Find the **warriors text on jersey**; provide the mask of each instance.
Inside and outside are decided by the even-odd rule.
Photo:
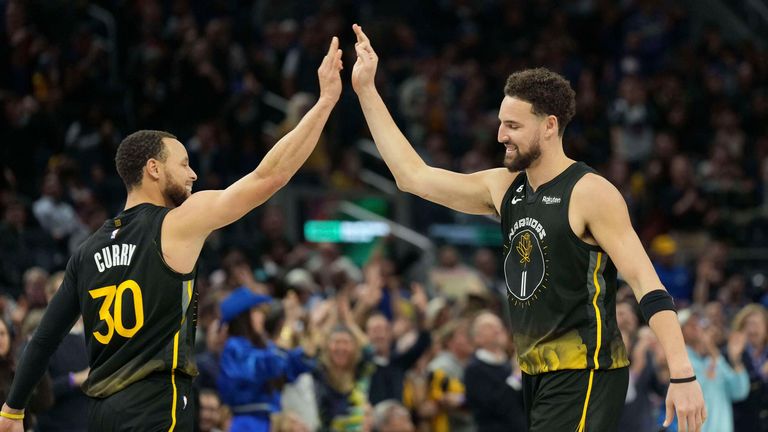
[[[624,345],[615,319],[616,268],[604,251],[579,239],[573,232],[568,221],[568,207],[572,190],[576,182],[584,175],[594,171],[583,163],[574,163],[562,173],[533,192],[524,173],[519,174],[506,193],[502,203],[501,211],[505,258],[504,269],[511,312],[511,324],[521,369],[528,374],[573,369],[614,369],[629,365]]]

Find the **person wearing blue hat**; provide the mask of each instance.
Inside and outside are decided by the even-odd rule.
[[[242,286],[224,299],[220,305],[221,319],[228,327],[229,336],[222,351],[219,371],[218,386],[222,401],[231,407],[233,415],[230,431],[269,432],[271,423],[270,415],[280,411],[280,397],[282,383],[292,382],[302,373],[313,370],[314,362],[306,356],[302,348],[287,350],[278,347],[271,341],[265,328],[265,324],[273,299],[269,296],[257,294]]]

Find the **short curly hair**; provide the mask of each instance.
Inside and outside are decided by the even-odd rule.
[[[178,139],[174,135],[164,131],[146,130],[141,130],[128,135],[120,144],[116,152],[115,160],[117,172],[123,181],[128,191],[136,187],[141,185],[143,174],[143,169],[149,159],[155,159],[164,162],[167,156],[165,145],[162,140],[165,138]]]
[[[554,115],[558,121],[558,134],[562,137],[566,127],[575,114],[575,92],[572,88],[569,81],[560,75],[545,68],[534,68],[513,73],[508,77],[504,90],[506,96],[513,97],[531,103],[533,114],[538,116],[545,115]]]

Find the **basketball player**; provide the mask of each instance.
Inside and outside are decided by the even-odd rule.
[[[563,152],[562,135],[575,110],[575,93],[565,79],[545,69],[526,70],[509,76],[499,111],[498,141],[506,147],[504,167],[470,174],[460,174],[427,166],[397,128],[373,83],[378,59],[361,27],[355,24],[357,59],[352,72],[352,83],[377,146],[401,189],[463,213],[501,215],[505,254],[505,272],[512,325],[520,365],[524,373],[524,398],[531,431],[614,431],[623,406],[628,380],[628,359],[614,318],[617,269],[631,286],[652,329],[658,337],[668,358],[672,380],[667,397],[667,425],[676,413],[682,431],[698,431],[706,415],[703,398],[685,350],[672,299],[664,289],[630,223],[626,205],[617,189],[587,166],[568,158]]]
[[[197,370],[193,362],[197,301],[194,284],[197,260],[207,237],[212,231],[232,223],[265,201],[287,183],[313,150],[342,89],[339,71],[342,67],[338,38],[334,38],[318,70],[320,97],[298,125],[273,147],[255,170],[226,189],[191,193],[196,174],[189,165],[186,149],[172,134],[155,131],[139,131],[127,137],[119,146],[116,157],[117,170],[126,185],[128,194],[125,209],[90,237],[68,262],[65,279],[20,361],[7,401],[0,415],[0,431],[22,432],[23,410],[35,385],[47,367],[48,359],[81,312],[84,319],[91,372],[82,389],[91,399],[88,423],[91,431],[191,431],[194,411],[190,395],[191,381]]]

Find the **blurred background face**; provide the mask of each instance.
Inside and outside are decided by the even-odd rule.
[[[210,392],[203,392],[200,396],[200,420],[199,427],[201,432],[207,432],[219,426],[221,422],[221,404],[217,395]]]
[[[383,354],[388,353],[392,342],[392,333],[390,324],[385,316],[375,315],[368,320],[366,327],[366,333],[377,354]]]
[[[476,320],[474,326],[474,343],[477,348],[481,348],[493,351],[504,350],[508,341],[508,337],[499,318],[491,314],[481,314]]]
[[[8,328],[3,320],[0,320],[0,358],[8,358],[10,350],[10,336]]]
[[[331,334],[328,343],[328,353],[332,366],[342,369],[347,369],[353,366],[354,355],[357,348],[356,344],[352,335],[345,332],[335,332]]]
[[[633,334],[637,330],[638,324],[638,318],[630,304],[622,302],[617,304],[616,309],[616,316],[619,329],[623,332],[627,332],[629,334]]]
[[[396,407],[391,410],[388,420],[385,424],[381,425],[379,429],[380,432],[415,432],[415,427],[412,422],[408,411],[401,407]]]
[[[471,342],[468,332],[468,328],[466,326],[462,326],[455,331],[451,339],[449,340],[447,345],[448,349],[460,357],[467,357],[471,355],[474,350],[474,346]]]
[[[259,334],[264,334],[266,315],[264,309],[257,307],[251,309],[250,313],[250,317],[251,325],[254,331]]]
[[[748,315],[744,322],[744,326],[743,330],[747,337],[748,342],[754,347],[765,347],[766,341],[766,333],[768,324],[765,319],[765,315],[761,313],[753,313]]]
[[[705,337],[704,333],[706,330],[708,323],[704,322],[699,315],[695,314],[694,313],[682,327],[683,334],[686,344],[695,347],[699,346]]]

